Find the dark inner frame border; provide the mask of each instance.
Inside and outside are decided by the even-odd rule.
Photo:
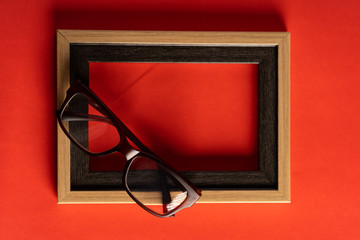
[[[89,80],[89,62],[172,62],[207,63],[258,63],[258,167],[258,171],[206,171],[182,172],[182,174],[198,187],[203,190],[273,190],[278,189],[278,46],[272,46],[219,46],[163,45],[112,44],[71,44],[70,45],[70,79],[71,83],[78,78],[88,84]],[[88,156],[71,143],[70,150],[71,190],[122,190],[121,184],[122,172],[90,172]]]

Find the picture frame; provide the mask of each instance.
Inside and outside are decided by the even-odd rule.
[[[89,79],[89,61],[110,62],[198,62],[231,63],[254,63],[258,64],[259,85],[258,96],[259,171],[241,171],[195,172],[183,173],[186,177],[203,191],[203,195],[198,202],[209,203],[242,202],[290,202],[290,33],[284,32],[205,32],[151,31],[104,31],[82,30],[57,30],[57,107],[61,106],[71,82],[77,78]],[[133,203],[131,199],[124,190],[113,187],[121,185],[121,176],[115,172],[89,172],[88,160],[81,160],[84,156],[71,145],[70,141],[57,124],[57,132],[58,203]]]

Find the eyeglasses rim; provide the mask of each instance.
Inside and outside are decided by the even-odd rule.
[[[168,217],[173,215],[177,212],[183,209],[191,206],[200,198],[201,194],[200,190],[198,189],[189,182],[179,173],[164,162],[151,155],[147,154],[141,151],[139,154],[131,158],[126,164],[124,171],[122,182],[125,189],[129,196],[139,205],[144,209],[150,213],[156,216],[161,217]],[[188,193],[186,199],[178,206],[174,209],[166,213],[162,214],[156,212],[147,207],[133,195],[128,185],[127,180],[127,176],[129,172],[132,162],[139,156],[145,157],[149,158],[154,161],[167,171],[171,176],[175,178],[175,180],[185,188]],[[196,189],[192,188],[195,187]]]

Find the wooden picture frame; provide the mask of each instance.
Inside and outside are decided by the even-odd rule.
[[[129,62],[205,62],[258,63],[259,83],[258,98],[259,167],[258,171],[187,172],[183,173],[187,178],[203,191],[203,195],[198,202],[290,202],[290,34],[286,32],[167,32],[145,31],[98,31],[76,30],[58,30],[57,35],[57,107],[61,106],[71,82],[77,78],[89,79],[89,62],[94,61],[112,62],[116,61]],[[86,156],[70,144],[70,140],[65,136],[58,123],[57,132],[58,191],[58,203],[133,203],[131,199],[124,190],[115,188],[121,184],[121,174],[114,172],[89,172],[88,161],[80,159]]]

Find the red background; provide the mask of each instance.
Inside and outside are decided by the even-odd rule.
[[[258,171],[258,159],[257,154],[258,144],[258,100],[258,64],[186,63],[127,63],[91,62],[89,66],[89,86],[96,94],[137,137],[154,152],[178,171],[218,171],[222,170],[231,171]],[[123,165],[116,154],[116,158],[111,156],[90,158],[90,170],[123,171]],[[102,138],[89,140],[89,146],[113,145],[108,133]]]
[[[213,1],[190,0],[176,1],[158,0],[114,1],[110,0],[94,1],[55,1],[36,0],[32,1],[0,1],[0,42],[1,115],[0,174],[0,239],[169,239],[359,239],[359,181],[360,153],[359,100],[360,90],[358,60],[360,50],[358,46],[360,21],[360,4],[358,0],[348,1],[301,1],[297,0],[237,1],[233,0]],[[292,204],[198,204],[169,219],[159,219],[147,214],[136,205],[56,205],[55,116],[55,32],[56,28],[102,29],[171,30],[291,31],[291,172]]]

